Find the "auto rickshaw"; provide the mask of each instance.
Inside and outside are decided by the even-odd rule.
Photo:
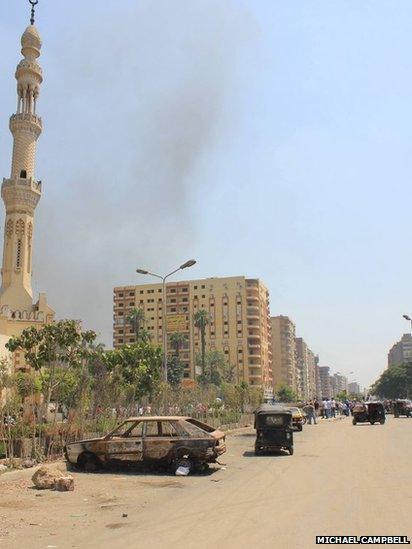
[[[397,399],[393,404],[394,417],[397,418],[401,416],[405,416],[408,417],[412,416],[412,404],[409,400],[403,399]]]
[[[385,424],[385,410],[383,404],[380,402],[369,402],[365,403],[357,403],[353,408],[352,412],[353,418],[352,422],[354,426],[358,423],[369,423],[373,424],[378,422],[381,424]]]
[[[259,455],[265,451],[275,451],[286,450],[293,456],[293,435],[292,412],[289,410],[278,406],[278,407],[265,404],[255,410],[255,422],[254,426],[257,433],[255,444],[255,455]]]

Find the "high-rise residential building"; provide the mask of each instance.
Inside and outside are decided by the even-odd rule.
[[[300,385],[298,395],[302,400],[308,400],[316,398],[317,394],[316,369],[316,363],[315,356],[313,352],[302,338],[296,338],[297,365],[299,372]]]
[[[388,367],[396,366],[408,362],[412,362],[412,334],[407,333],[403,335],[400,341],[394,344],[390,350],[388,354]]]
[[[321,389],[321,398],[331,398],[332,396],[331,378],[330,373],[330,367],[326,366],[320,366],[319,369],[319,373]]]
[[[361,388],[358,382],[351,382],[349,383],[348,384],[348,392],[349,394],[360,395],[361,393]]]
[[[317,354],[315,357],[315,369],[316,389],[316,398],[319,399],[322,397],[321,382],[320,378],[319,365],[319,357]]]
[[[54,320],[54,311],[48,306],[45,294],[40,294],[38,301],[33,301],[32,280],[32,268],[34,248],[34,214],[42,192],[42,184],[35,176],[36,143],[42,131],[42,121],[37,112],[37,104],[43,79],[42,70],[38,62],[42,43],[32,15],[31,23],[22,34],[21,42],[23,59],[19,62],[15,75],[17,82],[17,112],[10,117],[9,127],[13,137],[13,147],[10,177],[3,179],[1,194],[6,208],[2,269],[2,285],[0,291],[0,334],[7,336],[16,336],[29,326],[39,327]],[[17,369],[25,367],[23,353],[15,352],[14,357],[14,365]]]
[[[198,366],[201,349],[201,337],[199,329],[194,326],[194,316],[197,311],[207,310],[209,323],[206,329],[206,350],[217,350],[222,352],[233,369],[235,381],[245,381],[253,386],[260,386],[268,389],[273,388],[270,326],[269,317],[269,292],[260,280],[239,276],[233,277],[170,282],[166,286],[166,326],[168,337],[175,332],[183,333],[185,340],[179,354],[185,368],[184,375],[186,379],[194,379],[200,372]],[[164,297],[161,283],[114,287],[114,347],[135,341],[133,330],[127,318],[133,308],[142,309],[145,319],[144,327],[150,335],[153,342],[161,344],[162,338]]]
[[[346,376],[336,373],[331,377],[332,396],[335,396],[343,392],[347,392],[348,388],[348,381]]]
[[[270,318],[271,328],[272,354],[272,367],[275,391],[279,385],[284,384],[292,388],[298,395],[300,391],[299,372],[297,366],[296,341],[296,329],[295,325],[289,317],[282,315]]]

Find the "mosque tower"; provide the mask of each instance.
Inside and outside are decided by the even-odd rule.
[[[13,138],[13,148],[11,172],[10,178],[2,180],[1,194],[6,210],[2,271],[2,285],[0,291],[0,315],[7,318],[26,320],[45,321],[48,315],[49,321],[54,312],[47,306],[44,294],[40,295],[39,303],[33,304],[32,277],[33,244],[34,230],[34,213],[41,196],[41,182],[35,179],[35,161],[37,141],[42,132],[42,121],[36,111],[42,80],[42,70],[37,61],[39,57],[42,43],[39,33],[34,24],[34,7],[39,0],[29,0],[32,5],[31,23],[22,35],[21,42],[23,59],[19,62],[15,75],[17,82],[17,112],[11,116],[9,125]]]

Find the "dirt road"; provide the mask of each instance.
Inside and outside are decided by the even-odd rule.
[[[208,475],[182,478],[162,475],[108,474],[75,474],[76,490],[71,493],[38,492],[29,488],[32,471],[3,475],[0,479],[0,546],[6,548],[85,548],[89,549],[158,548],[284,548],[288,549],[313,547],[316,535],[407,535],[412,538],[411,508],[412,504],[412,419],[394,419],[390,416],[385,426],[360,425],[353,427],[350,420],[322,421],[316,426],[306,426],[303,432],[295,434],[295,456],[253,456],[253,430],[246,430],[228,438],[228,452],[222,460],[227,464],[224,468],[217,467]]]

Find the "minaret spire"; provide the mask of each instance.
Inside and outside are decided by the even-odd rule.
[[[32,6],[31,11],[31,17],[30,21],[31,25],[34,25],[35,21],[35,7],[38,3],[39,0],[29,0],[29,2],[31,5]]]
[[[31,23],[23,33],[21,41],[23,59],[18,64],[15,75],[17,82],[17,112],[10,117],[10,130],[13,136],[13,152],[10,178],[3,180],[1,191],[6,210],[2,271],[2,285],[0,291],[0,307],[6,306],[13,311],[31,311],[33,307],[33,297],[31,284],[34,219],[34,213],[41,196],[41,183],[35,179],[35,162],[37,141],[42,131],[42,122],[36,111],[37,103],[43,78],[41,68],[37,61],[39,57],[42,44],[38,30],[34,25],[34,10],[39,0],[28,0],[32,6]]]

